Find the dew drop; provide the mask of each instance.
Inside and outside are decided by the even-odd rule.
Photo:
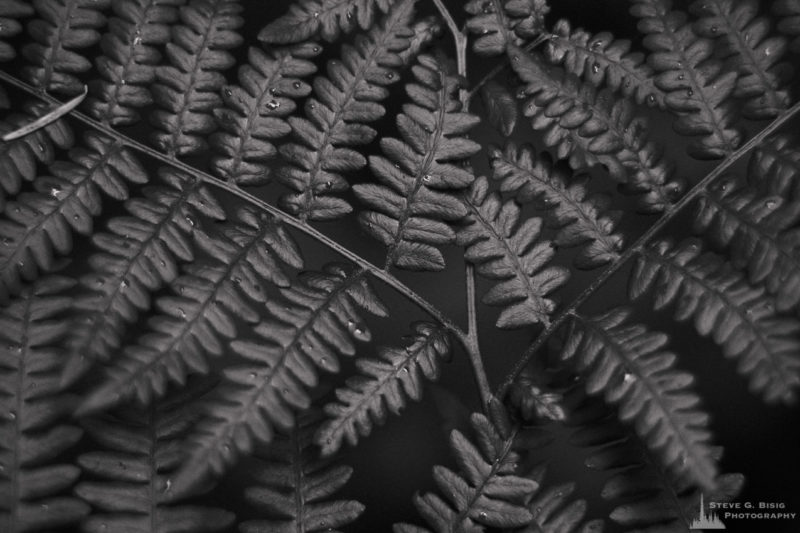
[[[692,88],[688,88],[686,92],[686,93],[688,97],[692,97],[694,93]]]
[[[292,84],[294,89],[300,89],[301,87],[301,83],[298,81],[296,81]]]
[[[395,76],[393,72],[392,73],[391,71],[386,73],[386,77],[389,81],[390,80],[394,79]]]
[[[481,7],[484,14],[488,14],[492,12],[492,3],[487,1],[488,2],[483,2]]]
[[[280,107],[281,103],[274,99],[269,101],[266,105],[267,109],[272,110],[276,110]]]
[[[592,72],[595,74],[599,73],[600,67],[598,63],[594,63],[592,66]]]
[[[187,215],[185,218],[186,222],[192,227],[194,227],[196,224],[195,220],[190,216]]]
[[[648,104],[652,105],[655,104],[656,100],[655,96],[651,94],[647,96],[647,97]]]
[[[252,372],[248,374],[248,377],[251,379],[255,379],[257,376],[258,375],[254,372]]]
[[[314,19],[315,18],[319,18],[320,14],[318,11],[314,11],[312,15]]]
[[[481,520],[485,520],[487,517],[487,513],[482,511],[481,511],[478,516]]]
[[[165,492],[169,491],[171,489],[172,483],[171,479],[167,479],[165,483]]]
[[[685,75],[683,74],[679,74],[677,78],[679,80],[683,80],[685,79]]]
[[[623,379],[624,383],[630,383],[634,381],[635,381],[636,377],[633,374],[629,373],[625,373]]]
[[[768,209],[773,209],[775,208],[777,204],[776,201],[772,200],[769,200],[765,202],[765,207]]]
[[[593,42],[591,46],[591,50],[597,51],[603,44],[603,40],[597,40]]]
[[[230,97],[232,96],[232,92],[230,88],[225,88],[224,91],[224,93],[226,97]]]
[[[713,34],[716,34],[718,32],[718,28],[717,26],[713,26],[710,28],[710,32]]]
[[[177,310],[179,314],[180,318],[185,319],[186,317],[186,313],[184,309],[182,308],[178,308]]]
[[[12,410],[13,411],[9,411],[7,417],[10,420],[14,420],[18,417],[17,416],[16,412]]]
[[[353,15],[351,11],[347,11],[346,14],[346,18],[348,21],[353,19]]]
[[[80,220],[80,215],[76,214],[71,218],[76,221]]]
[[[44,511],[48,511],[49,509],[49,505],[47,504],[41,504],[41,509]]]
[[[428,183],[432,180],[432,176],[429,174],[425,174],[422,179],[424,181],[422,182]]]

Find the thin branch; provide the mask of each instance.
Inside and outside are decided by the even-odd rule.
[[[240,188],[170,157],[123,134],[110,127],[104,125],[81,112],[74,110],[69,115],[96,130],[101,132],[129,147],[163,163],[195,177],[207,184],[231,194],[268,213],[285,224],[301,232],[324,245],[382,281],[428,314],[459,339],[465,347],[469,344],[467,333],[445,315],[436,307],[392,275],[352,252],[306,223],[286,213]],[[26,83],[0,70],[0,80],[16,87],[36,97],[57,104],[61,103],[49,95],[45,94]]]
[[[705,191],[709,185],[751,150],[800,112],[800,101],[780,116],[757,135],[740,148],[732,153],[711,172],[700,181],[677,202],[664,211],[660,218],[622,254],[619,258],[606,269],[566,308],[559,313],[524,352],[511,371],[497,389],[496,396],[502,398],[518,376],[536,353],[560,326],[585,302],[631,259],[640,252],[649,241],[670,222],[675,215],[691,203],[694,199]]]

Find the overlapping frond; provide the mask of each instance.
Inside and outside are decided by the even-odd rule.
[[[170,39],[170,28],[178,19],[178,9],[186,0],[135,0],[126,2],[118,1],[110,3],[114,14],[109,18],[107,31],[99,41],[103,54],[94,59],[99,77],[90,83],[90,94],[85,105],[90,115],[102,122],[115,126],[129,125],[139,121],[139,109],[153,103],[153,98],[150,89],[156,78],[156,67],[162,59],[160,50]]]
[[[637,298],[653,286],[655,291],[655,308],[660,309],[675,301],[676,307],[675,317],[679,320],[693,319],[694,325],[700,335],[708,335],[720,346],[727,357],[739,359],[738,371],[749,377],[751,390],[762,394],[767,402],[793,402],[800,379],[800,323],[795,319],[776,316],[774,299],[765,295],[765,289],[751,287],[740,272],[711,252],[703,253],[701,244],[696,239],[688,239],[675,246],[668,241],[659,241],[646,248],[641,254],[631,275],[629,290],[632,297]]]
[[[234,514],[209,505],[178,504],[171,488],[170,475],[179,467],[182,457],[182,440],[198,417],[197,395],[204,389],[191,387],[188,391],[144,410],[130,409],[82,421],[83,427],[94,442],[89,451],[80,455],[76,461],[83,471],[83,478],[75,488],[75,494],[91,505],[95,511],[80,525],[84,533],[102,533],[110,531],[137,533],[170,533],[185,532],[209,533],[227,528],[234,520]]]
[[[32,84],[46,91],[74,95],[83,91],[84,84],[77,76],[91,69],[91,62],[88,55],[84,55],[85,50],[95,45],[100,40],[100,31],[106,24],[106,18],[102,12],[109,7],[111,0],[35,0],[31,3],[36,11],[36,18],[27,23],[27,32],[33,41],[22,47],[22,54],[29,64],[22,71],[23,76]]]
[[[23,291],[19,298],[0,312],[0,410],[3,414],[0,420],[0,529],[10,533],[64,530],[88,513],[88,506],[68,493],[80,474],[78,467],[61,462],[59,457],[81,439],[82,430],[65,422],[71,400],[60,390],[58,374],[61,362],[60,344],[70,327],[69,315],[70,299],[64,295],[74,282],[62,277],[47,277]]]
[[[414,504],[433,531],[439,533],[462,532],[476,533],[484,531],[484,527],[499,528],[517,528],[527,526],[533,519],[533,513],[525,506],[538,487],[538,483],[517,473],[520,457],[516,449],[526,437],[518,427],[514,427],[506,417],[502,406],[494,406],[492,420],[482,414],[476,413],[472,415],[470,421],[475,433],[477,445],[458,430],[452,430],[450,442],[460,472],[455,472],[443,466],[434,466],[434,479],[444,498],[434,493],[415,496]],[[430,530],[407,524],[394,524],[394,533],[423,533]]]
[[[505,137],[510,137],[513,133],[519,117],[519,110],[517,102],[509,89],[505,86],[493,80],[489,80],[480,90],[483,106],[487,115],[488,120],[492,127]]]
[[[790,47],[793,53],[800,53],[800,2],[797,0],[776,0],[772,5],[772,11],[776,16],[780,17],[778,24],[778,30],[790,38]]]
[[[1,0],[0,5],[0,45],[0,62],[5,62],[14,59],[17,55],[15,47],[5,41],[5,39],[10,39],[22,32],[22,20],[33,15],[34,11],[33,6],[26,0]]]
[[[800,301],[800,228],[796,228],[800,215],[800,206],[785,202],[783,198],[776,196],[762,196],[747,188],[736,190],[732,184],[723,183],[708,191],[700,200],[695,218],[695,229],[701,232],[718,246],[729,248],[732,262],[737,268],[746,269],[751,284],[763,283],[769,293],[775,296],[778,311],[786,311],[796,307]]]
[[[225,86],[222,91],[223,106],[213,110],[221,131],[210,136],[209,141],[215,153],[212,159],[212,168],[217,176],[242,185],[265,185],[269,180],[271,163],[277,153],[274,141],[289,134],[291,130],[286,118],[296,111],[295,99],[305,98],[312,89],[303,79],[316,72],[316,67],[311,60],[321,52],[321,47],[314,43],[304,43],[267,52],[255,47],[249,49],[248,62],[239,68],[239,85]]]
[[[685,476],[701,487],[713,490],[719,472],[710,441],[711,435],[708,429],[708,415],[698,407],[701,399],[688,387],[693,381],[691,374],[674,369],[676,355],[664,349],[668,341],[667,334],[649,331],[643,324],[629,324],[630,311],[618,308],[596,317],[586,318],[576,315],[570,323],[561,357],[574,363],[581,373],[586,375],[585,387],[590,394],[603,394],[607,402],[619,405],[619,415],[621,419],[632,424],[639,435],[659,456],[663,464],[678,476]]]
[[[216,130],[216,122],[213,114],[214,110],[222,106],[220,92],[226,81],[222,72],[235,65],[235,58],[229,51],[242,44],[242,38],[237,31],[243,23],[239,0],[191,0],[188,5],[180,9],[180,24],[171,26],[172,37],[165,50],[169,65],[161,65],[156,70],[157,83],[152,86],[153,99],[160,109],[153,113],[152,122],[158,131],[153,132],[152,138],[157,147],[172,157],[199,153],[208,148],[205,136]]]
[[[639,52],[631,51],[631,42],[626,39],[617,39],[610,32],[590,33],[580,28],[573,29],[569,21],[561,18],[554,26],[545,49],[545,54],[548,61],[562,66],[567,71],[579,77],[598,88],[605,86],[639,103],[664,108],[665,93],[655,85],[653,70],[646,62],[645,56]]]
[[[140,312],[149,310],[151,306],[151,294],[174,280],[178,275],[180,262],[193,261],[194,254],[191,238],[199,214],[218,220],[224,220],[224,210],[200,181],[170,170],[160,169],[161,182],[168,186],[153,186],[144,189],[142,196],[129,200],[126,204],[129,215],[112,218],[108,223],[109,233],[97,232],[91,238],[98,251],[89,258],[90,272],[81,278],[82,294],[75,300],[75,308],[80,317],[69,339],[69,357],[63,373],[63,381],[68,384],[79,378],[94,361],[107,361],[121,346],[127,327],[138,319]]]
[[[476,265],[477,273],[486,278],[499,281],[483,298],[483,302],[489,305],[505,307],[497,321],[497,326],[503,328],[516,328],[538,323],[549,325],[549,316],[555,308],[555,303],[546,296],[567,281],[569,273],[566,268],[555,266],[546,266],[554,256],[553,243],[540,238],[542,219],[533,217],[520,221],[521,209],[512,199],[504,203],[498,193],[490,193],[487,180],[479,177],[463,200],[469,214],[463,227],[458,232],[458,245],[466,247],[465,258]]]
[[[315,441],[320,446],[323,455],[330,455],[339,450],[345,440],[349,445],[355,445],[360,437],[370,435],[373,425],[383,424],[387,416],[387,411],[399,415],[405,407],[407,397],[418,402],[422,396],[424,383],[422,377],[435,382],[439,377],[441,361],[450,356],[450,342],[447,332],[434,324],[426,322],[413,323],[414,334],[407,337],[410,343],[403,347],[384,347],[379,349],[378,358],[360,359],[355,364],[361,374],[348,379],[345,387],[336,390],[337,401],[328,404],[324,410],[328,418],[321,426],[315,437]]]
[[[282,146],[281,153],[290,164],[280,170],[280,181],[294,192],[281,197],[281,206],[302,219],[327,220],[338,218],[353,210],[345,200],[332,195],[347,190],[349,186],[344,174],[362,169],[368,162],[355,147],[371,143],[378,132],[367,124],[377,121],[386,113],[382,102],[390,95],[387,86],[401,79],[397,68],[404,64],[399,54],[408,48],[413,33],[410,27],[416,0],[400,0],[391,10],[385,19],[368,33],[357,37],[354,46],[343,45],[341,59],[328,62],[328,77],[319,76],[315,79],[313,96],[305,103],[306,118],[293,117],[289,119],[296,141]]]
[[[376,13],[387,13],[396,0],[301,0],[291,4],[288,12],[262,29],[259,35],[261,41],[274,44],[283,44],[296,43],[320,36],[325,40],[330,42],[338,39],[342,33],[349,33],[357,28],[366,30],[371,27]]]
[[[478,151],[481,146],[463,136],[479,121],[478,117],[460,111],[461,106],[454,96],[459,86],[458,78],[447,74],[445,66],[430,56],[422,55],[412,69],[417,82],[406,85],[406,91],[413,103],[403,105],[403,111],[396,119],[402,139],[382,138],[380,144],[385,156],[370,157],[370,169],[382,184],[360,184],[353,187],[355,194],[371,210],[360,212],[359,220],[363,229],[388,247],[386,264],[410,270],[443,270],[444,258],[437,246],[452,243],[455,239],[455,233],[448,223],[462,218],[467,211],[453,192],[467,188],[474,179],[472,173],[458,164]]]
[[[339,372],[339,356],[352,356],[355,352],[355,341],[369,341],[371,335],[361,316],[362,310],[378,316],[386,316],[387,311],[371,288],[362,271],[353,272],[350,268],[339,264],[330,264],[321,272],[303,273],[291,286],[281,290],[281,297],[266,302],[269,318],[254,328],[255,339],[237,339],[231,343],[231,351],[249,361],[225,370],[227,382],[220,400],[210,405],[206,419],[199,427],[191,441],[190,457],[176,482],[180,487],[190,487],[209,474],[219,474],[231,465],[240,453],[247,453],[253,448],[253,441],[271,442],[276,428],[290,428],[294,419],[293,410],[307,409],[311,402],[308,390],[319,383],[318,369],[328,372]]]
[[[525,85],[519,92],[520,97],[529,96],[524,108],[524,114],[532,119],[533,129],[544,131],[544,142],[554,150],[559,159],[568,159],[571,167],[578,170],[600,163],[605,166],[612,178],[624,184],[631,193],[639,195],[639,202],[644,210],[654,212],[662,211],[679,197],[684,187],[684,181],[672,178],[672,169],[663,159],[660,149],[648,139],[647,124],[644,118],[636,115],[632,104],[626,99],[618,98],[607,89],[599,92],[570,73],[558,74],[540,65],[534,56],[511,44],[508,51],[513,68]]]
[[[0,212],[5,210],[6,198],[15,196],[21,191],[23,181],[32,181],[38,176],[37,165],[50,165],[54,160],[56,148],[69,149],[74,142],[72,130],[64,120],[58,120],[42,128],[17,139],[0,144]],[[0,136],[15,130],[47,112],[44,104],[24,104],[21,113],[13,113],[0,121]]]
[[[143,403],[149,403],[153,397],[163,396],[169,380],[183,384],[189,372],[208,373],[208,357],[222,355],[225,351],[225,342],[237,336],[237,319],[252,325],[259,321],[259,310],[252,303],[263,304],[267,299],[267,284],[285,287],[290,285],[289,277],[284,271],[284,264],[298,269],[303,265],[299,250],[289,234],[275,221],[244,206],[239,210],[237,223],[226,227],[217,235],[209,235],[195,228],[194,237],[198,244],[211,258],[207,263],[197,262],[186,266],[182,274],[171,284],[172,294],[159,297],[154,304],[159,313],[149,319],[149,330],[138,337],[138,343],[126,347],[123,353],[112,362],[102,383],[85,397],[78,411],[85,413],[106,409],[124,399],[135,397]]]
[[[544,32],[544,18],[550,9],[546,0],[470,0],[463,6],[470,16],[467,21],[465,28],[477,36],[473,41],[473,49],[478,55],[491,56],[502,54],[508,44],[519,44]]]
[[[800,151],[795,146],[795,138],[787,135],[779,135],[768,139],[763,143],[756,147],[750,160],[748,170],[748,183],[765,195],[776,195],[794,201],[800,200]]]
[[[41,176],[34,181],[34,192],[23,192],[7,205],[4,219],[0,221],[0,300],[19,292],[23,282],[35,280],[42,271],[47,272],[53,267],[56,255],[69,253],[73,248],[72,233],[87,235],[93,231],[93,218],[101,212],[102,204],[99,189],[115,199],[127,199],[128,191],[125,182],[144,183],[149,177],[130,151],[119,144],[93,132],[85,135],[84,145],[70,151],[70,161],[58,161],[50,167],[51,176]]]
[[[577,268],[595,268],[616,260],[620,256],[623,246],[623,236],[615,231],[620,212],[610,210],[610,200],[608,196],[588,193],[586,180],[573,178],[569,180],[564,173],[554,168],[548,160],[535,154],[530,147],[518,147],[510,142],[504,150],[493,148],[490,154],[493,171],[493,179],[500,180],[500,191],[515,193],[517,201],[524,203],[534,201],[538,210],[544,213],[548,225],[559,229],[554,244],[565,247],[580,246],[581,250],[575,261]]]
[[[758,16],[759,0],[696,0],[689,10],[700,19],[694,23],[694,31],[701,36],[716,40],[718,55],[727,61],[728,69],[738,72],[734,96],[746,100],[740,111],[745,118],[760,120],[774,118],[791,103],[787,82],[793,68],[787,63],[782,61],[787,44],[786,39],[778,35],[772,35],[768,17]]]
[[[241,533],[303,533],[330,532],[347,525],[357,519],[364,509],[362,504],[353,500],[334,500],[330,499],[349,481],[353,471],[351,467],[334,465],[330,459],[319,459],[317,450],[313,445],[313,436],[317,426],[317,416],[305,415],[287,431],[277,434],[275,440],[265,451],[256,454],[260,460],[253,465],[253,474],[258,484],[247,488],[244,495],[247,500],[266,514],[264,518],[245,521],[240,526]]]
[[[585,499],[573,499],[573,494],[577,487],[576,483],[565,483],[544,488],[545,468],[537,468],[528,476],[540,486],[527,506],[533,517],[531,523],[525,528],[520,530],[520,533],[601,533],[604,529],[604,523],[603,519],[586,520],[588,505]]]
[[[736,118],[731,99],[736,86],[737,73],[723,70],[722,61],[714,57],[713,41],[695,35],[684,12],[671,11],[672,0],[635,0],[630,12],[639,19],[638,28],[645,35],[644,44],[651,52],[647,61],[657,74],[655,84],[667,94],[665,101],[668,108],[679,115],[672,126],[678,134],[696,137],[688,147],[689,155],[701,159],[719,159],[731,153],[742,143],[742,133],[735,123]]]

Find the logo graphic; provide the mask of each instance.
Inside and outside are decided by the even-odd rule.
[[[725,525],[721,521],[714,512],[706,513],[704,502],[703,495],[701,492],[700,505],[700,509],[699,516],[693,520],[689,527],[690,530],[722,529],[726,529]]]

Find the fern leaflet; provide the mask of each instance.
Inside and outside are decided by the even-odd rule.
[[[408,338],[412,342],[403,348],[395,347],[379,349],[379,359],[359,359],[355,364],[362,374],[348,379],[347,386],[336,390],[337,401],[326,405],[325,412],[329,418],[316,433],[315,440],[320,447],[323,455],[331,455],[337,451],[345,440],[351,445],[356,445],[359,435],[366,436],[372,431],[373,423],[382,424],[387,417],[387,409],[398,416],[405,407],[407,397],[417,401],[422,398],[423,384],[420,373],[429,380],[436,381],[440,375],[440,361],[450,356],[450,343],[447,332],[430,323],[418,322],[413,325],[414,334]]]
[[[402,139],[383,138],[380,145],[386,157],[370,157],[371,170],[382,184],[360,184],[353,187],[356,197],[373,210],[360,212],[359,221],[366,232],[388,246],[386,264],[410,270],[441,270],[445,267],[442,252],[435,246],[452,243],[456,234],[447,222],[461,219],[467,212],[452,192],[467,188],[474,179],[471,172],[457,165],[460,161],[473,155],[480,149],[479,145],[463,136],[479,121],[476,116],[459,111],[460,105],[454,96],[459,84],[458,78],[445,74],[443,66],[430,56],[420,56],[412,69],[417,82],[407,85],[406,90],[413,103],[405,104],[397,120]]]
[[[693,318],[696,329],[702,335],[710,335],[726,356],[739,358],[739,372],[750,377],[751,389],[762,394],[767,402],[791,402],[795,396],[795,390],[800,383],[800,341],[798,337],[800,326],[796,320],[776,316],[773,300],[765,296],[763,288],[751,288],[741,274],[711,252],[701,255],[701,245],[695,239],[689,239],[676,246],[666,241],[656,242],[643,251],[631,275],[629,290],[634,299],[655,285],[655,307],[659,309],[676,301],[676,320]]]
[[[772,5],[772,10],[774,14],[780,18],[777,29],[791,39],[790,43],[790,47],[793,53],[800,53],[800,3],[796,0],[776,0]]]
[[[0,62],[6,62],[15,58],[17,54],[14,46],[4,40],[12,38],[22,32],[22,25],[20,20],[34,15],[34,10],[27,0],[4,0],[0,2],[0,45]]]
[[[508,44],[521,44],[524,40],[534,37],[544,31],[544,18],[550,9],[545,0],[469,0],[464,8],[471,17],[467,20],[466,28],[472,33],[477,35],[473,42],[473,49],[478,55],[490,56],[502,54]]]
[[[748,181],[750,185],[758,190],[764,195],[777,195],[795,201],[800,200],[800,151],[794,148],[794,138],[784,135],[779,135],[768,140],[755,149],[748,168]]]

